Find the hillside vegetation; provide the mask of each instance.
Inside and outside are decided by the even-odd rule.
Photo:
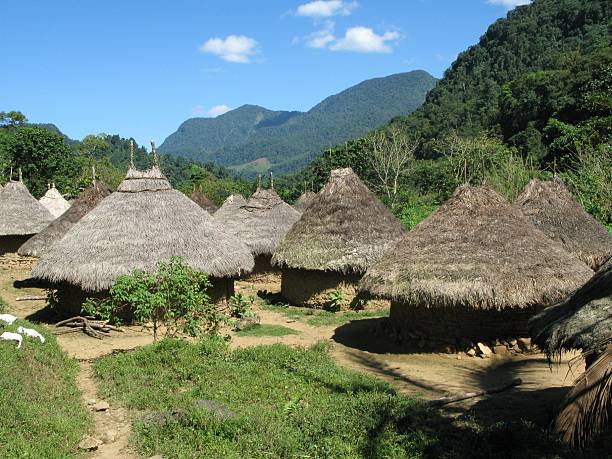
[[[255,105],[245,105],[215,118],[193,118],[184,122],[175,133],[171,134],[159,148],[162,152],[196,159],[200,161],[211,161],[228,166],[239,166],[242,173],[254,172],[256,168],[244,165],[265,156],[270,163],[268,167],[278,173],[288,172],[306,164],[322,149],[339,142],[363,135],[369,131],[386,123],[394,117],[410,113],[423,103],[426,93],[436,84],[435,78],[421,70],[368,80],[327,98],[307,112],[272,111]]]

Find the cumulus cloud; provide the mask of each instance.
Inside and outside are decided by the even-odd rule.
[[[382,35],[378,35],[371,28],[359,26],[347,29],[344,37],[339,39],[330,45],[329,48],[334,51],[349,51],[365,53],[390,53],[392,49],[389,43],[394,41],[400,38],[400,34],[394,31],[386,32]]]
[[[315,18],[325,18],[340,15],[346,16],[350,14],[352,10],[358,6],[357,2],[347,2],[340,0],[318,0],[299,5],[296,11],[296,15]]]
[[[508,9],[512,9],[518,6],[526,5],[530,3],[531,3],[532,0],[487,0],[487,3],[494,5],[499,5],[503,6]]]
[[[231,110],[232,109],[228,106],[224,104],[220,105],[213,106],[209,111],[208,109],[207,115],[210,117],[216,117],[225,113]]]
[[[228,62],[241,63],[250,63],[250,57],[255,55],[257,51],[257,42],[252,38],[242,35],[230,35],[225,38],[220,38],[216,37],[208,40],[199,48],[201,52],[213,54]]]

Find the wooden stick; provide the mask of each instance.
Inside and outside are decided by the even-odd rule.
[[[46,300],[48,296],[44,295],[30,295],[32,296],[28,296],[20,297],[16,298],[16,301],[29,301]]]
[[[492,394],[502,392],[511,388],[522,384],[522,381],[519,377],[508,384],[498,387],[487,390],[483,390],[475,392],[471,392],[444,397],[427,402],[427,405],[432,406],[439,406],[448,404],[484,395]]]

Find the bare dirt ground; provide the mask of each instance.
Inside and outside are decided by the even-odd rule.
[[[521,386],[496,395],[475,398],[447,406],[442,411],[449,416],[470,416],[489,424],[501,420],[512,422],[527,420],[545,428],[564,395],[584,366],[578,361],[573,367],[574,373],[568,374],[568,362],[573,356],[566,356],[559,366],[550,367],[542,354],[496,356],[486,359],[444,354],[408,352],[377,334],[380,319],[367,319],[354,321],[342,326],[313,326],[289,319],[281,314],[259,308],[255,306],[263,324],[281,325],[297,330],[299,334],[276,337],[233,336],[231,346],[236,347],[280,343],[291,345],[308,346],[320,341],[329,341],[332,345],[332,357],[343,366],[373,375],[388,382],[402,393],[426,399],[433,399],[450,394],[475,391],[503,385],[516,378],[521,378],[523,382]],[[132,349],[152,342],[152,335],[138,327],[124,327],[124,333],[114,333],[108,338],[97,340],[78,332],[58,336],[58,341],[68,354],[76,358],[81,368],[79,383],[85,403],[93,400],[100,401],[91,371],[91,360],[114,351]],[[126,410],[111,405],[108,411],[94,412],[95,428],[91,435],[106,440],[90,457],[94,458],[137,457],[129,449],[130,417]],[[44,301],[15,301],[18,296],[39,295],[44,291],[36,288],[14,288],[13,281],[27,279],[30,271],[23,269],[8,270],[0,268],[0,296],[7,302],[10,312],[25,319],[44,308]],[[236,289],[247,296],[256,294],[257,290],[279,291],[279,283],[254,284],[237,282]]]

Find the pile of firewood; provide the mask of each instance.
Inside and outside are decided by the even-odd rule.
[[[81,331],[94,338],[101,339],[112,331],[122,332],[124,331],[119,328],[109,324],[107,320],[97,320],[92,316],[76,316],[57,323],[55,327],[69,327],[70,330],[61,331],[56,334],[60,334]]]

